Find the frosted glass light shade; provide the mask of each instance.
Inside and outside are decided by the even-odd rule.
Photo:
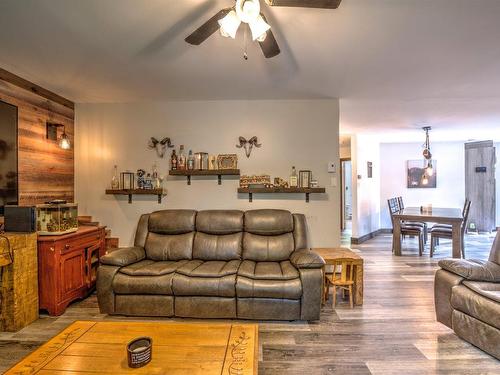
[[[250,23],[249,25],[252,33],[252,37],[255,42],[257,40],[261,42],[265,40],[267,33],[267,31],[271,28],[269,24],[266,23],[261,15],[259,15],[256,20]]]
[[[68,150],[71,148],[71,143],[68,137],[64,131],[59,141],[59,146],[61,149]]]
[[[260,13],[260,0],[237,0],[235,8],[237,15],[241,21],[249,24],[254,21],[259,17]]]
[[[218,21],[218,22],[220,26],[220,33],[225,37],[230,37],[234,39],[236,38],[236,34],[241,23],[241,22],[237,15],[235,11],[234,10],[230,12],[224,17],[224,18]]]

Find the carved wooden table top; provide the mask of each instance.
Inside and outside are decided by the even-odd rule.
[[[63,331],[9,370],[5,374],[56,374],[69,373],[74,374],[90,372],[104,374],[196,374],[253,375],[258,373],[258,326],[254,324],[192,323],[158,322],[101,322],[77,321]],[[152,361],[145,366],[137,369],[128,368],[126,346],[128,342],[139,336],[148,336],[152,338],[153,344]]]

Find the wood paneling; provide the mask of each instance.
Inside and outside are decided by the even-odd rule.
[[[18,106],[18,160],[19,204],[24,205],[42,203],[51,199],[63,199],[74,202],[74,156],[73,147],[69,150],[63,150],[58,146],[57,142],[46,139],[46,120],[63,124],[73,146],[74,142],[74,104],[68,100],[12,74],[0,69],[0,100]]]
[[[37,279],[38,275],[37,260],[37,236],[34,232],[30,234],[9,233],[5,234],[10,244],[10,250],[5,241],[0,241],[0,253],[4,253],[3,250],[11,252],[13,262],[2,268],[0,280],[0,304],[1,308],[0,323],[0,331],[5,331],[16,332],[38,319],[38,286]]]

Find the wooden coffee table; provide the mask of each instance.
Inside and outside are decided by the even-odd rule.
[[[339,260],[346,259],[354,261],[354,305],[363,305],[363,266],[364,262],[362,258],[357,254],[351,250],[347,248],[314,248],[311,250],[320,255],[325,261],[326,265],[330,264],[334,260]],[[326,268],[324,267],[324,273]],[[324,292],[322,295],[324,296]]]
[[[77,321],[6,372],[6,374],[75,374],[92,372],[102,374],[200,374],[255,375],[258,371],[258,325],[248,324],[149,322],[101,322]],[[152,362],[141,368],[133,369],[128,367],[127,360],[126,343],[139,336],[150,336],[153,340]]]

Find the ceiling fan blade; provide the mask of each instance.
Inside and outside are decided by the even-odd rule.
[[[267,30],[267,35],[264,41],[259,43],[265,57],[267,58],[271,58],[277,56],[281,52],[278,44],[271,30]]]
[[[334,9],[338,8],[342,0],[266,0],[266,3],[271,6],[296,7],[311,8]]]
[[[270,28],[267,32],[266,38],[263,42],[259,42],[261,48],[265,57],[267,58],[271,58],[277,56],[281,52],[278,44],[271,29]],[[268,23],[267,19],[263,13],[261,13],[261,15],[265,22]]]
[[[218,21],[225,17],[233,8],[227,8],[220,11],[185,39],[186,42],[193,45],[199,45],[202,43],[218,30],[220,26],[219,27]]]

